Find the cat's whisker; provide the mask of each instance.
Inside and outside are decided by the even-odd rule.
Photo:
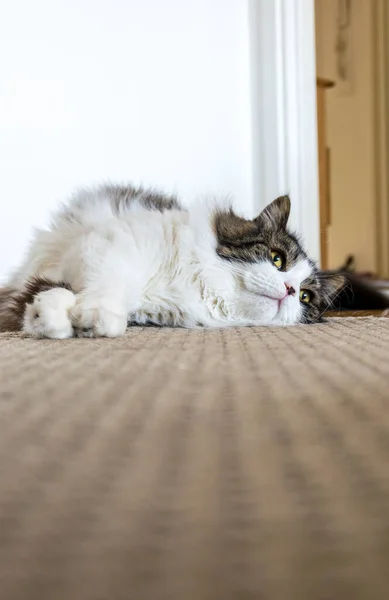
[[[323,310],[319,315],[317,319],[318,322],[321,318],[331,307],[340,294],[342,293],[343,289],[340,289],[335,295],[333,298],[331,298]]]

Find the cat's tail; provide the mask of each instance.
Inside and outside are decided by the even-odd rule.
[[[9,332],[22,331],[24,328],[24,322],[26,309],[29,305],[33,305],[36,298],[41,292],[45,292],[55,288],[59,288],[72,291],[70,285],[63,282],[55,282],[47,278],[35,277],[28,280],[25,284],[23,288],[19,289],[8,287],[0,288],[0,332]]]
[[[18,291],[10,287],[5,287],[0,289],[0,332],[7,332],[18,331],[21,329],[20,324],[20,320],[18,317],[15,304],[15,300],[18,295]]]

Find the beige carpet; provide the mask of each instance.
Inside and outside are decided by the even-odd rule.
[[[0,340],[0,599],[8,600],[374,600],[389,597],[389,318],[333,319],[329,324],[281,329],[245,329],[218,331],[195,331],[135,328],[119,340],[38,341],[2,333]]]

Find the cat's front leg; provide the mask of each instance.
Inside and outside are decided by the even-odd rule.
[[[81,337],[118,337],[124,335],[127,327],[127,312],[124,303],[120,302],[116,299],[111,297],[92,294],[81,294],[77,296],[76,302],[70,312],[71,320],[76,336]]]
[[[71,312],[71,319],[75,334],[81,337],[117,337],[124,335],[127,325],[127,317],[132,308],[138,306],[145,280],[144,269],[138,268],[139,260],[137,249],[127,231],[123,232],[111,226],[98,232],[94,232],[87,236],[83,243],[81,255],[82,274],[81,290],[76,296],[76,303]]]

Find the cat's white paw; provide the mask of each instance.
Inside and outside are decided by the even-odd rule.
[[[64,288],[54,288],[40,293],[34,299],[33,303],[26,306],[23,323],[23,331],[35,337],[43,338],[62,339],[73,337],[73,329],[69,313],[70,310],[75,304],[76,299],[74,293]]]
[[[109,303],[86,297],[80,297],[71,311],[71,316],[72,324],[75,330],[75,334],[80,337],[117,337],[121,336],[125,333],[127,326],[127,316],[115,311],[116,306],[112,306],[112,311]]]

